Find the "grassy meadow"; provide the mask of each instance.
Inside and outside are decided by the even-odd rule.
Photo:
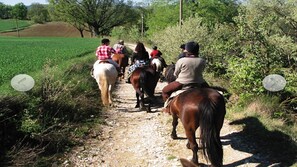
[[[32,26],[32,21],[26,20],[18,20],[16,23],[16,20],[12,19],[0,19],[0,32],[2,32],[13,31],[17,29],[17,22],[18,24],[19,29],[22,29],[30,26],[31,24]]]
[[[99,39],[89,38],[88,39],[82,38],[27,38],[5,37],[0,37],[0,44],[1,48],[0,57],[0,87],[4,92],[11,91],[11,88],[9,88],[10,80],[13,77],[18,74],[28,74],[34,76],[38,74],[46,63],[57,65],[64,63],[72,59],[88,56],[90,57],[94,56],[95,61],[95,57],[94,53],[96,48],[99,44]]]

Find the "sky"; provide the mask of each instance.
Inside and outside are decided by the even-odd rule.
[[[48,1],[46,0],[0,0],[0,2],[1,2],[6,5],[14,5],[18,3],[22,3],[21,2],[25,5],[28,6],[32,4],[33,3],[48,4]]]

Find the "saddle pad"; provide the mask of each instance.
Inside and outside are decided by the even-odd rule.
[[[164,102],[164,106],[165,108],[169,105],[173,98],[182,93],[187,90],[185,89],[181,89],[183,90],[178,90],[172,93],[168,99]]]

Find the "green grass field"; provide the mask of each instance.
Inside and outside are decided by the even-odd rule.
[[[0,32],[12,31],[16,30],[17,24],[16,25],[16,20],[12,19],[0,19]],[[28,20],[18,20],[18,23],[19,29],[22,29],[31,25],[32,25],[32,22]]]
[[[26,38],[4,37],[0,37],[0,46],[1,50],[0,55],[0,87],[3,88],[3,85],[6,89],[10,83],[11,78],[18,74],[26,74],[33,75],[41,71],[44,65],[49,62],[57,65],[75,58],[86,56],[90,56],[94,55],[94,61],[95,59],[95,49],[99,44],[101,40],[93,38],[86,39],[88,38]]]

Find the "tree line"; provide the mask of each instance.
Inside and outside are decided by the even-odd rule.
[[[26,6],[22,3],[18,3],[13,6],[9,5],[6,5],[0,2],[0,19],[12,19],[27,20],[31,20],[36,23],[43,23],[47,22],[51,20],[49,14],[48,10],[47,5],[43,5],[38,3],[34,3],[29,6]]]

